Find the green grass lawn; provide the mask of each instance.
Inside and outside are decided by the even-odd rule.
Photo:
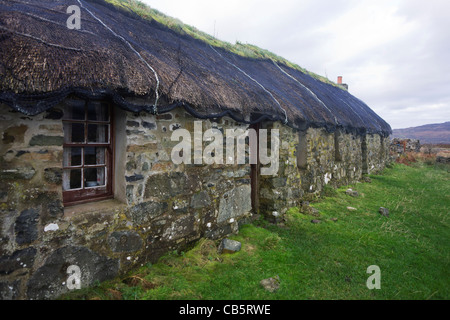
[[[238,234],[229,238],[242,242],[242,250],[234,254],[217,254],[217,242],[202,239],[191,251],[168,254],[156,264],[145,266],[126,276],[66,295],[63,299],[183,299],[243,300],[266,299],[270,300],[379,299],[450,299],[449,260],[450,236],[449,221],[450,199],[450,175],[446,169],[419,164],[410,167],[398,164],[384,171],[382,175],[371,175],[371,183],[360,183],[327,192],[327,196],[312,204],[320,213],[320,218],[301,214],[297,208],[289,209],[284,226],[273,225],[261,220],[243,227]],[[368,277],[367,268],[372,265],[379,266],[381,288],[369,290],[366,285]],[[260,280],[278,275],[280,279],[280,289],[273,293],[264,290],[260,284]],[[349,187],[359,192],[359,197],[351,197],[344,192]],[[389,217],[384,217],[377,212],[381,206],[389,209]],[[317,218],[321,223],[310,223]],[[353,212],[346,207],[355,207]]]

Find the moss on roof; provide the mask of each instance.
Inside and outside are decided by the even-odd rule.
[[[309,75],[314,78],[328,84],[330,84],[343,90],[347,90],[342,86],[340,86],[327,78],[309,71],[290,61],[258,46],[246,43],[245,44],[238,41],[234,44],[220,40],[192,26],[185,24],[180,20],[169,16],[157,10],[138,0],[104,0],[107,2],[119,8],[136,13],[141,17],[147,20],[154,20],[166,26],[181,35],[188,35],[194,38],[202,41],[215,47],[218,47],[247,58],[264,59],[268,59],[285,65],[291,68],[302,72]]]

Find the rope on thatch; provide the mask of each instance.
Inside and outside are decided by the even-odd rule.
[[[352,112],[357,115],[357,116],[362,122],[363,124],[364,122],[364,121],[359,114],[359,113],[356,112],[351,105],[346,102],[341,98],[338,99],[341,101],[346,105],[347,105]],[[363,110],[364,112],[366,111],[364,110]],[[379,125],[378,127],[380,127]],[[375,120],[376,122],[376,119]]]
[[[0,26],[0,29],[12,33],[25,37],[27,37],[40,42],[46,45],[59,48],[62,49],[77,51],[82,52],[80,51],[85,51],[83,50],[78,48],[68,47],[52,43],[47,42],[44,40],[40,38],[33,36],[29,34],[19,32],[12,30],[9,29],[2,26]]]
[[[316,94],[291,75],[281,68],[276,62],[272,60],[272,61],[279,70],[290,78],[296,82],[305,89],[321,104],[325,107],[325,108],[333,117],[336,125],[339,125],[339,123],[336,117],[333,112],[329,109],[323,101],[318,98]]]
[[[65,27],[67,26],[63,24],[49,19],[47,19],[38,15],[26,12],[22,12],[20,13],[31,17],[37,19],[50,23],[63,27]],[[71,29],[76,32],[86,33],[94,36],[98,36],[98,35],[92,32],[86,30],[80,29]]]
[[[127,40],[115,32],[109,27],[99,18],[87,8],[85,7],[81,1],[82,0],[77,0],[81,7],[83,8],[95,19],[107,29],[116,37],[123,41],[138,57],[154,74],[156,79],[156,85],[155,94],[156,96],[154,106],[153,104],[154,113],[157,114],[157,105],[159,98],[159,92],[158,94],[160,82],[158,75],[155,70],[141,55]]]
[[[231,62],[230,62],[217,51],[210,45],[209,45],[213,51],[217,53],[220,56],[229,64],[233,66],[242,73],[261,87],[265,92],[269,94],[283,112],[285,116],[284,124],[286,124],[288,123],[288,119],[286,111],[282,108],[280,103],[278,101],[272,94],[272,93],[268,91],[265,87],[256,80],[253,78],[240,68]]]
[[[381,131],[385,131],[383,129],[383,125],[378,119],[380,118],[370,109],[367,110],[360,105],[357,106],[364,112],[364,113],[368,115],[368,117],[374,119],[376,124]],[[352,98],[356,100],[362,104],[364,104],[364,102],[356,97],[352,96]],[[362,120],[358,113],[357,113],[359,118]],[[367,111],[370,110],[371,112],[371,114]],[[347,101],[346,104],[348,105]]]

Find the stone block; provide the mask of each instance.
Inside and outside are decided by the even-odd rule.
[[[220,254],[225,253],[234,253],[240,251],[241,247],[241,243],[238,241],[232,240],[225,238],[220,243],[219,248],[218,246],[218,251]]]
[[[142,238],[136,232],[130,231],[116,231],[111,234],[108,238],[108,242],[112,251],[115,252],[132,252],[140,250],[142,248],[143,242]]]
[[[24,141],[24,135],[28,128],[26,125],[18,125],[20,126],[15,126],[7,128],[3,133],[3,136],[2,141],[4,144],[17,143],[23,143]]]
[[[34,262],[37,250],[31,247],[21,250],[15,251],[12,255],[0,257],[0,275],[7,275],[19,269],[26,268],[31,268]]]
[[[260,285],[266,290],[270,292],[274,292],[278,290],[280,286],[280,280],[279,276],[277,276],[270,278],[261,280]]]
[[[32,137],[29,143],[30,146],[62,146],[65,139],[61,136],[53,136],[41,135],[37,135]]]
[[[33,178],[35,174],[35,169],[32,167],[18,167],[20,168],[10,169],[5,169],[0,171],[0,179],[1,181],[6,180],[29,180]]]
[[[56,184],[61,184],[62,182],[62,168],[48,168],[44,169],[44,179],[48,182]]]
[[[24,244],[28,244],[36,240],[38,236],[38,230],[37,228],[39,216],[39,210],[33,209],[27,209],[21,212],[21,214],[17,218],[15,222],[15,226],[14,227],[16,235],[16,242],[20,245]]]
[[[137,174],[130,176],[126,176],[125,178],[127,182],[134,182],[139,181],[144,179],[143,175],[139,174]]]
[[[142,124],[143,127],[149,130],[155,130],[157,126],[156,127],[156,123],[149,122],[143,121]]]
[[[27,283],[27,295],[29,299],[38,300],[43,300],[55,298],[69,291],[67,285],[68,281],[72,281],[68,272],[68,267],[73,266],[78,267],[80,271],[78,275],[81,287],[82,288],[90,286],[98,282],[102,282],[113,278],[118,275],[119,267],[119,260],[106,257],[92,251],[84,247],[67,246],[56,250],[46,259],[44,263],[32,276]]]
[[[382,216],[389,217],[389,210],[387,208],[381,207],[379,208],[379,212]]]
[[[359,195],[360,194],[356,191],[351,189],[347,189],[346,192],[347,195],[354,197],[358,197]]]
[[[0,282],[0,299],[3,300],[17,300],[19,297],[20,287],[21,281],[19,280],[16,280],[12,281]]]
[[[235,218],[243,215],[248,212],[252,209],[251,200],[251,187],[248,185],[242,185],[231,190],[225,193],[220,200],[219,207],[219,212],[217,220],[218,224],[219,223],[229,220],[231,218]]]
[[[191,199],[190,206],[195,209],[199,209],[210,205],[211,204],[211,200],[210,197],[206,191],[201,191],[201,192],[194,194]]]
[[[154,202],[150,201],[148,202],[141,203],[135,206],[130,209],[131,219],[135,224],[140,225],[148,222],[164,213],[168,208],[168,204],[165,202]]]
[[[184,173],[174,172],[170,173],[157,174],[148,179],[144,194],[145,198],[153,197],[157,197],[163,199],[167,199],[181,194],[185,191],[186,183],[186,177]]]

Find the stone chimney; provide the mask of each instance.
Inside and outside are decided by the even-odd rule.
[[[342,76],[338,76],[337,80],[337,84],[342,87],[346,89],[347,91],[348,89],[348,85],[343,83],[343,78]]]

